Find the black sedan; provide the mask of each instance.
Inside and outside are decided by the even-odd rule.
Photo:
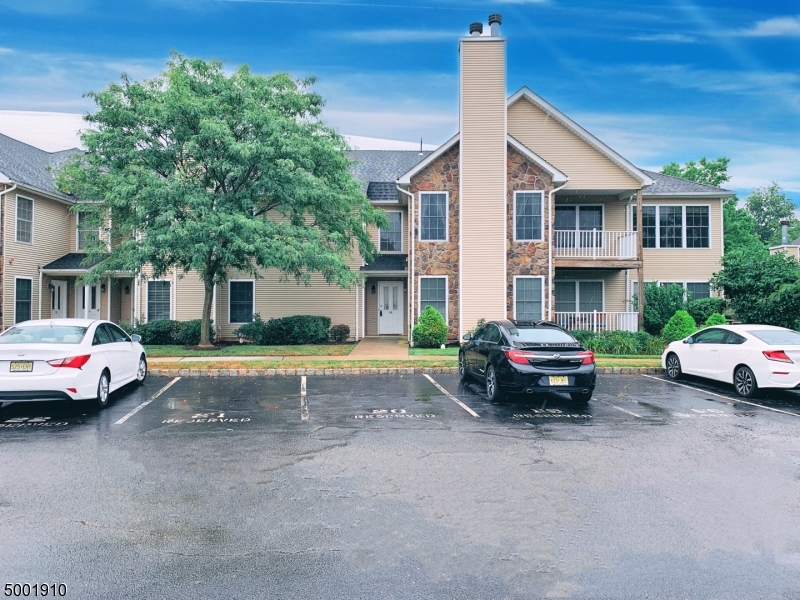
[[[467,343],[462,345],[459,354],[459,370],[462,382],[474,377],[485,382],[487,394],[491,401],[501,400],[510,392],[531,394],[541,392],[566,392],[576,401],[587,402],[591,399],[596,381],[595,358],[593,352],[587,350],[566,330],[554,323],[543,321],[524,321],[499,320],[486,323],[473,334],[467,333],[462,337]]]

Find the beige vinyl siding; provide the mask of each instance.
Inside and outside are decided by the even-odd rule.
[[[401,252],[408,254],[409,250],[408,244],[409,236],[408,206],[404,205],[399,205],[397,206],[376,206],[376,208],[380,208],[387,211],[400,211],[402,214],[402,248]],[[380,254],[380,246],[379,241],[378,228],[373,226],[369,226],[368,229],[372,241],[375,245],[376,249]]]
[[[351,337],[355,335],[356,321],[356,289],[343,290],[334,285],[328,285],[319,274],[312,275],[310,286],[298,284],[292,279],[281,283],[279,271],[272,269],[262,272],[263,279],[255,279],[254,312],[259,314],[264,319],[297,315],[318,315],[331,317],[331,325],[345,324],[350,327]],[[233,339],[233,333],[241,324],[229,324],[228,284],[217,285],[217,304],[219,316],[217,329],[218,335],[225,339]],[[248,275],[231,272],[228,279],[253,279]]]
[[[800,247],[796,246],[784,246],[780,247],[770,248],[770,254],[775,254],[779,252],[783,252],[790,256],[800,260]]]
[[[604,155],[567,129],[524,97],[508,108],[508,133],[568,176],[570,180],[565,189],[637,189],[641,187],[640,182],[614,163]]]
[[[692,199],[683,198],[677,199],[661,198],[657,200],[644,197],[643,206],[656,205],[710,205],[709,217],[710,235],[710,249],[659,249],[643,248],[644,277],[644,281],[708,281],[714,273],[720,270],[720,260],[723,253],[721,224],[721,200],[698,198]]]
[[[111,309],[110,320],[118,323],[123,320],[127,320],[127,316],[122,311],[122,296],[124,292],[124,286],[121,280],[112,280],[111,289],[112,293],[111,298]]]
[[[18,190],[2,197],[5,205],[3,220],[4,234],[3,261],[3,329],[13,324],[15,315],[15,277],[29,278],[32,282],[31,318],[38,318],[39,296],[39,268],[47,264],[69,252],[68,239],[68,206],[57,201],[28,191]],[[33,244],[16,242],[16,209],[18,196],[33,200]],[[44,315],[45,306],[49,306],[49,295],[45,286],[46,294],[42,296],[42,314]]]
[[[366,279],[365,287],[363,291],[365,304],[366,331],[365,336],[375,336],[379,335],[378,324],[378,296],[377,289],[375,294],[371,294],[371,285],[377,285],[383,281],[406,281],[406,278],[390,278],[370,278]],[[407,335],[408,317],[408,311],[404,310],[403,319],[403,335]],[[408,306],[408,291],[403,291],[403,305],[404,309]]]
[[[460,125],[460,231],[464,232],[461,237],[459,262],[461,271],[460,290],[460,336],[466,331],[472,329],[480,318],[495,319],[506,315],[506,274],[503,266],[506,262],[506,101],[505,42],[501,40],[472,40],[465,38],[460,45],[461,77],[460,104],[461,108]]]
[[[77,213],[71,212],[71,210],[68,214],[68,224],[67,228],[68,240],[68,244],[69,252],[78,252],[77,247]]]
[[[132,306],[134,290],[134,280],[131,278],[125,278],[119,280],[120,304],[120,320],[126,322],[132,322]],[[129,293],[125,295],[125,287],[129,285]]]
[[[604,293],[604,309],[608,312],[626,312],[626,279],[624,270],[600,270],[578,269],[555,269],[554,281],[603,281]]]
[[[176,321],[188,321],[202,318],[202,312],[205,295],[205,290],[204,285],[197,272],[191,271],[190,272],[178,277],[175,291],[173,297],[175,304],[174,312]]]

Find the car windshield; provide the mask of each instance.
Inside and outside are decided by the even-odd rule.
[[[745,330],[750,334],[770,345],[800,345],[800,333],[789,329],[785,330]]]
[[[87,327],[71,326],[42,325],[36,326],[12,327],[0,335],[0,344],[77,344],[81,342],[86,332]]]
[[[538,343],[543,344],[556,343],[560,344],[567,343],[578,343],[569,333],[562,330],[550,327],[512,327],[507,329],[511,335],[512,342],[525,344]]]

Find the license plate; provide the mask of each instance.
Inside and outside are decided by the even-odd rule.
[[[549,376],[549,385],[554,386],[561,385],[565,386],[569,384],[567,376]]]
[[[33,367],[33,361],[11,361],[10,364],[10,372],[31,372]]]

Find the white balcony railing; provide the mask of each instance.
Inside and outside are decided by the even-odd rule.
[[[597,229],[591,230],[555,230],[554,245],[553,251],[556,258],[618,259],[637,259],[637,231],[612,231]]]
[[[570,330],[590,330],[595,332],[619,330],[635,332],[638,327],[638,312],[602,312],[594,311],[592,312],[555,312],[555,322]]]

